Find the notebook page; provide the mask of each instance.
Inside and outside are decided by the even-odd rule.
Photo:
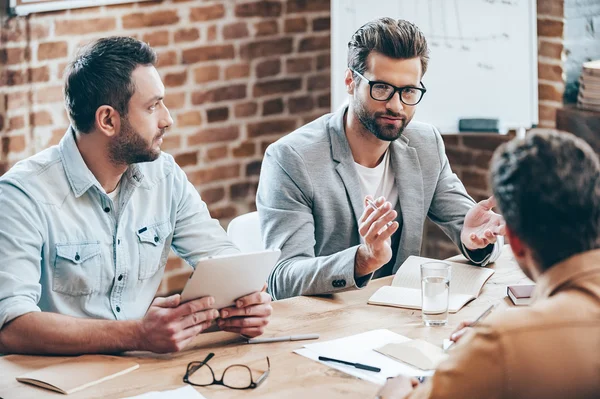
[[[450,295],[457,294],[469,295],[475,298],[478,296],[481,289],[485,283],[491,276],[494,272],[494,270],[483,267],[466,265],[455,263],[451,263]]]

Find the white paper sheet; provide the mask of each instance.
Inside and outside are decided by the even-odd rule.
[[[163,391],[159,392],[155,391],[150,392],[140,395],[132,397],[124,398],[122,399],[207,399],[198,392],[191,385],[187,385],[184,387],[167,391]]]
[[[383,385],[388,377],[396,376],[401,374],[411,376],[433,375],[433,370],[424,371],[393,359],[373,350],[389,343],[397,343],[409,341],[409,338],[385,329],[379,329],[343,338],[305,345],[302,349],[294,351],[296,353],[356,377],[376,384]],[[381,368],[381,372],[373,372],[364,370],[338,363],[318,360],[319,355]]]

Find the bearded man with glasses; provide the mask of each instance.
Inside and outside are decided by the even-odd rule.
[[[408,21],[382,18],[367,23],[355,32],[348,45],[348,68],[345,74],[348,104],[332,114],[325,115],[279,140],[268,148],[262,165],[257,201],[263,239],[266,247],[282,249],[282,256],[269,277],[268,292],[277,299],[301,295],[324,294],[365,287],[371,279],[394,274],[408,256],[420,254],[425,217],[435,221],[472,263],[484,266],[496,259],[503,243],[504,219],[491,210],[496,205],[493,198],[475,203],[449,165],[440,133],[430,124],[412,121],[418,103],[425,97],[426,89],[421,81],[427,68],[429,53],[425,37],[418,27]]]

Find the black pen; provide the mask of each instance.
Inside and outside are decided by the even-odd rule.
[[[379,368],[375,367],[366,365],[359,363],[354,363],[332,358],[322,356],[318,356],[318,360],[336,362],[352,366],[359,369],[367,370],[368,371],[379,372],[382,370]]]

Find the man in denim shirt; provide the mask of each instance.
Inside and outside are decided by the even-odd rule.
[[[171,156],[160,151],[164,134],[173,122],[163,101],[164,87],[155,68],[156,54],[148,45],[131,38],[113,37],[96,41],[84,49],[68,68],[65,86],[66,105],[72,124],[59,144],[17,164],[0,179],[0,353],[39,353],[66,354],[146,350],[156,352],[178,351],[215,321],[221,329],[250,336],[261,335],[271,313],[270,296],[261,291],[239,299],[236,306],[218,311],[212,308],[213,298],[207,297],[181,304],[179,295],[154,299],[171,248],[192,267],[204,256],[238,252],[216,220],[211,218],[205,204]]]

